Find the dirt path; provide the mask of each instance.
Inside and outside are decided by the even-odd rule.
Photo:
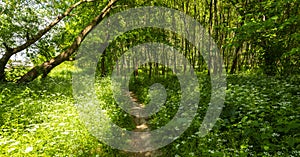
[[[133,117],[136,128],[132,131],[139,132],[151,131],[150,130],[148,122],[148,119],[146,118],[142,118],[134,116]],[[125,156],[134,157],[154,157],[163,156],[161,151],[157,150],[153,150],[155,151],[142,152],[138,153],[128,152],[123,152],[127,155]],[[135,93],[129,92],[130,97],[132,101],[137,103],[139,106],[131,109],[133,112],[137,112],[142,108],[144,107],[144,104],[140,103],[137,98],[134,94]],[[132,145],[134,146],[134,145],[139,142],[132,141]],[[142,137],[144,138],[148,138],[150,137]],[[150,140],[152,139],[148,139]]]

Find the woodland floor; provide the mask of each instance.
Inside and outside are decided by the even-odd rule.
[[[147,118],[142,117],[132,116],[134,121],[135,127],[134,132],[143,132],[150,131],[150,127],[148,123],[149,123]],[[159,150],[152,150],[154,151],[138,152],[122,152],[125,154],[131,157],[154,157],[163,156],[162,152]],[[128,93],[131,99],[131,101],[136,103],[140,106],[136,107],[131,108],[132,112],[139,112],[140,109],[145,107],[144,104],[139,102],[136,95],[132,92],[130,92]],[[139,141],[132,140],[132,147],[136,147],[139,142]],[[149,138],[149,136],[145,136],[147,137],[142,137],[145,138]],[[151,147],[150,145],[147,147]],[[136,115],[138,114],[133,114]],[[152,139],[147,139],[150,140]]]
[[[300,156],[299,112],[300,106],[300,75],[285,77],[269,77],[257,75],[227,75],[226,97],[223,110],[213,129],[204,137],[198,134],[211,97],[211,88],[209,78],[204,75],[199,74],[199,84],[201,88],[201,99],[197,113],[189,128],[178,138],[168,145],[158,150],[136,153],[126,152],[113,148],[96,138],[84,124],[75,105],[72,87],[72,73],[62,69],[58,70],[49,77],[26,84],[6,83],[0,83],[0,156],[76,156],[139,157],[174,156],[178,157],[195,156]],[[166,82],[164,78],[156,78],[152,80],[142,80],[148,76],[140,72],[140,77],[128,87],[134,93],[128,93],[132,101],[140,105],[131,110],[138,111],[152,99],[148,96],[149,87],[155,83],[161,83],[165,87],[168,94],[165,103],[156,114],[151,115],[150,118],[143,118],[133,117],[122,109],[114,99],[110,78],[102,78],[95,83],[95,91],[101,107],[113,122],[120,127],[131,131],[140,132],[158,129],[172,120],[180,105],[180,84],[175,77],[169,76]],[[148,146],[140,140],[131,140],[130,146]],[[110,131],[108,126],[103,125],[103,129]],[[145,137],[149,141],[154,140],[149,137]]]

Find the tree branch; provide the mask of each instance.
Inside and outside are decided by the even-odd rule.
[[[13,48],[13,49],[12,53],[14,54],[19,52],[27,48],[31,45],[37,41],[44,35],[49,31],[56,25],[65,17],[69,15],[70,15],[71,11],[78,6],[86,2],[92,2],[95,0],[82,0],[74,4],[70,7],[61,15],[57,16],[55,20],[50,23],[47,27],[41,30],[35,35],[32,36],[31,39],[28,40],[23,44],[17,47]]]
[[[101,12],[98,16],[93,19],[91,23],[86,26],[75,39],[70,47],[66,50],[55,57],[47,61],[40,65],[36,66],[29,71],[29,72],[24,75],[17,81],[18,83],[25,82],[29,82],[37,78],[38,76],[43,74],[43,77],[46,77],[49,72],[58,65],[64,62],[64,61],[68,61],[71,55],[75,53],[75,52],[83,41],[90,31],[100,23],[109,12],[113,4],[117,2],[117,0],[111,0]]]
[[[13,49],[10,47],[4,42],[3,43],[3,44],[7,52],[12,52]]]

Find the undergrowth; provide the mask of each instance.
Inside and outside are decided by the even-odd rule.
[[[299,132],[300,124],[299,117],[300,105],[300,77],[295,75],[290,77],[270,77],[251,75],[228,75],[227,80],[227,86],[225,106],[217,122],[211,131],[204,137],[199,137],[199,130],[208,105],[210,100],[210,78],[202,74],[198,74],[201,97],[197,114],[189,128],[177,140],[161,149],[166,156],[261,156],[300,156],[300,136]],[[78,115],[72,93],[72,77],[69,68],[57,68],[45,79],[39,79],[27,84],[4,83],[0,84],[0,156],[125,156],[117,150],[99,141],[89,133]],[[155,77],[151,79],[140,71],[138,77],[131,79],[130,88],[143,103],[147,104],[150,100],[148,90],[153,83],[160,83],[166,87],[167,95],[167,100],[161,110],[150,117],[151,130],[160,128],[170,121],[178,109],[181,96],[180,86],[177,77],[170,74],[166,77]],[[120,108],[113,98],[113,94],[110,88],[112,81],[108,78],[103,78],[95,82],[97,95],[103,106],[114,123],[130,131],[135,127],[131,116]]]

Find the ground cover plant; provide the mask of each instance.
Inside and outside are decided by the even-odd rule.
[[[201,88],[201,97],[200,106],[198,113],[191,126],[181,137],[171,144],[163,148],[167,156],[260,156],[298,156],[300,144],[299,131],[300,89],[299,76],[285,77],[269,77],[253,75],[228,75],[225,106],[219,119],[213,130],[205,137],[199,137],[198,131],[206,111],[207,106],[210,98],[210,82],[208,76],[199,74]],[[175,86],[175,88],[169,88],[170,96],[166,103],[164,108],[155,115],[152,120],[153,128],[163,126],[170,121],[175,112],[181,97],[177,94],[179,89],[174,83],[176,76],[173,81],[167,81],[169,86]],[[143,90],[158,79],[153,79],[153,82],[149,81],[145,81],[139,84],[139,88],[136,92],[143,93],[138,96],[147,95],[147,90]],[[168,80],[173,79],[169,76]]]
[[[204,137],[199,137],[197,133],[210,98],[209,87],[210,81],[206,75],[199,74],[201,89],[201,100],[197,115],[192,124],[185,133],[172,143],[162,149],[166,156],[235,156],[295,156],[299,155],[299,128],[300,76],[286,77],[272,77],[244,75],[229,75],[228,80],[225,106],[217,123],[209,134]],[[37,80],[28,84],[21,85],[13,83],[1,84],[1,132],[0,136],[1,154],[5,156],[43,155],[48,156],[66,156],[70,155],[79,156],[112,156],[116,155],[121,156],[125,155],[100,142],[90,134],[79,119],[72,95],[71,82],[71,73],[64,68],[55,70],[46,80]],[[148,74],[143,77],[142,70],[139,77],[131,79],[131,90],[136,93],[140,101],[149,102],[148,89],[153,82],[164,84],[167,88],[168,97],[167,101],[160,111],[154,115],[150,119],[152,129],[159,128],[168,122],[176,112],[180,98],[180,90],[174,76],[170,75],[166,78],[153,78],[149,81]],[[130,130],[134,127],[131,117],[119,108],[113,98],[110,86],[110,79],[104,78],[98,82],[97,88],[99,99],[104,102],[108,115],[119,125]],[[174,79],[172,83],[166,80]]]

